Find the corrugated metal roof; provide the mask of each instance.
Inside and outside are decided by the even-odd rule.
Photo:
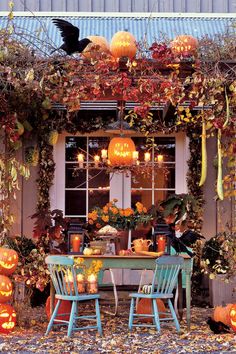
[[[73,16],[58,16],[58,12],[56,16],[64,19],[72,23],[80,28],[80,39],[90,35],[100,35],[106,37],[109,42],[115,32],[122,30],[127,30],[134,34],[137,41],[145,41],[150,45],[156,40],[160,40],[164,36],[171,39],[180,34],[189,34],[199,38],[206,36],[214,37],[215,35],[229,31],[235,31],[232,26],[235,21],[235,15],[224,17],[208,16],[202,17],[178,16],[167,17],[166,14],[162,17],[154,16],[137,17],[127,16],[122,17],[120,13],[118,16],[84,16],[79,15]],[[46,53],[53,47],[58,47],[62,42],[59,31],[52,22],[52,18],[56,15],[50,12],[48,16],[18,16],[14,17],[12,24],[17,35],[31,44],[41,49]],[[0,28],[4,28],[8,25],[8,20],[7,16],[0,16]]]

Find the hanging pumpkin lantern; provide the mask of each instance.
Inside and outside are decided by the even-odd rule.
[[[118,31],[112,38],[110,45],[110,50],[113,57],[117,59],[120,58],[125,57],[129,57],[127,58],[132,59],[135,57],[137,50],[136,40],[134,36],[129,32],[125,31]]]
[[[231,328],[235,331],[233,332],[236,332],[236,304],[233,304],[231,307],[229,315],[230,319],[230,324]]]
[[[133,152],[136,150],[135,145],[132,139],[127,137],[115,137],[111,139],[111,140],[108,147],[108,161],[109,159],[111,165],[114,166],[129,166],[133,164]]]
[[[147,298],[142,298],[138,301],[137,310],[137,314],[152,314],[152,312],[151,299]],[[158,310],[160,313],[166,312],[166,308],[164,302],[160,299],[156,299]],[[151,322],[154,320],[151,318],[140,317],[140,320],[143,322]],[[160,319],[161,318],[165,317],[165,314],[159,314]]]
[[[71,309],[72,304],[71,301],[62,300],[58,310],[58,315],[67,313],[68,315],[61,317],[63,316],[59,316],[55,318],[57,319],[62,319],[68,321],[69,321]],[[50,296],[49,296],[46,301],[46,305],[45,308],[47,317],[49,320],[51,316],[50,309]],[[55,298],[54,305],[55,307],[58,300],[56,299]]]
[[[12,284],[10,280],[7,276],[3,275],[0,275],[0,303],[4,303],[10,300],[12,295],[13,289]]]
[[[11,274],[14,272],[17,266],[18,262],[18,255],[16,251],[11,249],[5,248],[0,248],[0,274],[10,275]]]
[[[101,36],[88,36],[87,38],[91,40],[92,43],[89,43],[89,45],[87,45],[85,49],[82,53],[82,54],[84,57],[89,59],[95,57],[97,52],[104,53],[110,53],[109,43],[108,42],[105,37]]]
[[[220,322],[219,321],[225,324],[226,325],[230,325],[230,311],[233,305],[232,304],[228,304],[225,306],[216,306],[213,313],[213,318],[216,322]]]
[[[7,304],[0,304],[0,333],[7,333],[11,332],[14,328],[16,323],[16,313],[13,307]]]
[[[170,44],[172,53],[176,56],[188,56],[195,55],[198,47],[198,40],[192,36],[190,35],[178,35]]]

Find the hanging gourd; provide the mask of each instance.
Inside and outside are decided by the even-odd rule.
[[[110,50],[113,57],[117,59],[124,57],[126,57],[132,60],[135,56],[137,51],[136,39],[135,38],[130,32],[126,31],[118,31],[112,38],[110,45]]]
[[[171,41],[170,45],[172,53],[176,56],[194,56],[196,53],[198,46],[198,40],[192,36],[190,35],[179,35],[172,41]]]
[[[140,315],[143,314],[152,314],[152,309],[151,302],[152,300],[147,298],[143,298],[138,301],[137,309],[136,313]],[[156,299],[159,314],[160,318],[166,317],[165,316],[166,308],[164,302],[160,299]],[[152,318],[144,317],[140,317],[140,320],[143,322],[152,322],[153,320]]]
[[[82,53],[83,56],[88,59],[95,57],[97,52],[102,53],[110,53],[109,43],[108,42],[105,37],[101,36],[88,36],[87,38],[91,40],[92,43],[89,43],[86,47],[84,51]]]
[[[233,332],[236,332],[236,304],[233,304],[231,307],[229,315],[230,319],[230,324],[231,328],[235,331]]]
[[[0,275],[0,303],[4,303],[9,301],[11,298],[13,290],[12,284],[10,280],[7,276],[3,275]]]
[[[0,302],[0,333],[7,333],[11,332],[14,328],[16,323],[16,313],[13,307],[7,304],[1,304]]]
[[[201,176],[199,184],[199,186],[202,186],[205,182],[207,174],[207,157],[206,140],[206,123],[203,117],[202,120],[202,128],[201,145],[201,150],[202,154],[201,155],[202,159],[201,168]]]
[[[8,275],[12,274],[15,270],[17,266],[18,262],[18,255],[16,251],[12,249],[4,248],[0,248],[0,274],[7,275]]]
[[[233,305],[234,304],[228,304],[225,306],[216,306],[213,313],[213,317],[214,321],[219,322],[221,322],[225,324],[226,325],[230,325],[230,311]]]
[[[115,137],[111,139],[111,140],[108,147],[108,159],[112,167],[113,166],[129,166],[133,164],[133,152],[136,150],[135,145],[132,139],[127,137]]]

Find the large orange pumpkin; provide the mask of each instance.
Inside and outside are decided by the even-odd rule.
[[[213,319],[217,322],[221,321],[223,323],[227,325],[230,325],[230,312],[233,305],[234,304],[228,304],[225,306],[216,306],[213,313]]]
[[[195,38],[189,35],[178,35],[170,44],[172,53],[177,56],[188,56],[196,54],[196,51],[198,47],[198,40]]]
[[[9,301],[11,298],[13,290],[12,284],[10,280],[7,276],[3,275],[0,275],[0,303],[4,303]]]
[[[236,332],[236,304],[233,304],[231,307],[229,314],[230,320],[230,324],[231,328],[235,331],[233,332]]]
[[[60,305],[58,310],[58,314],[68,313],[68,315],[66,316],[59,316],[55,318],[57,319],[63,319],[68,321],[70,317],[71,306],[71,301],[67,301],[63,300],[62,301]],[[50,296],[49,296],[46,301],[46,308],[45,308],[47,317],[49,320],[51,316],[50,309]],[[55,306],[58,300],[56,299],[55,298],[54,306]]]
[[[151,299],[145,298],[143,298],[139,300],[137,307],[137,314],[152,314]],[[166,312],[166,308],[164,302],[160,299],[156,299],[158,310],[160,312]],[[140,317],[140,320],[144,322],[152,322],[152,318],[150,318]],[[164,314],[159,314],[160,318],[166,317],[165,316]]]
[[[114,166],[129,166],[133,164],[133,152],[136,150],[135,145],[132,139],[127,137],[115,137],[111,139],[111,140],[108,147],[108,161],[109,159],[111,165]]]
[[[105,37],[101,36],[88,36],[87,38],[91,40],[92,43],[89,43],[89,44],[82,53],[83,56],[89,59],[90,58],[96,57],[96,53],[98,52],[103,53],[110,53],[109,43],[108,42]]]
[[[16,251],[11,249],[5,248],[0,248],[0,274],[8,275],[12,274],[15,270],[17,266],[18,262],[18,255]]]
[[[13,307],[7,304],[0,304],[0,333],[7,333],[11,332],[14,328],[16,323],[16,313]]]
[[[125,57],[129,57],[127,58],[132,59],[135,57],[137,50],[136,40],[134,36],[131,33],[127,31],[120,31],[116,33],[115,33],[111,40],[110,45],[110,50],[113,57],[117,59],[120,58]]]

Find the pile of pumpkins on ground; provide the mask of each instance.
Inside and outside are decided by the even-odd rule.
[[[5,248],[0,248],[0,333],[7,333],[11,332],[14,328],[16,323],[16,312],[12,306],[8,304],[12,299],[13,290],[13,286],[11,281],[8,276],[12,274],[15,270],[17,266],[18,262],[18,256],[17,252],[11,249]]]

